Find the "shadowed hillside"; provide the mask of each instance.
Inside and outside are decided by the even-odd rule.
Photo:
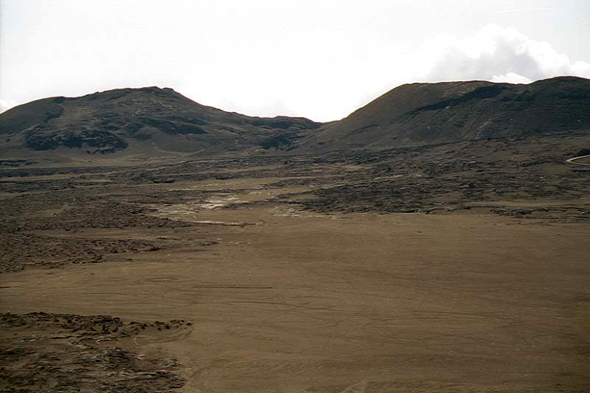
[[[4,138],[3,147],[4,153],[20,153],[28,151],[49,151],[62,148],[89,153],[110,153],[128,150],[150,151],[159,150],[182,152],[217,153],[254,148],[277,148],[287,146],[300,137],[301,131],[317,128],[318,124],[307,119],[283,117],[267,118],[250,117],[201,105],[167,88],[148,87],[139,89],[119,89],[73,98],[58,97],[39,100],[13,108],[0,116],[0,134]]]
[[[471,140],[515,138],[580,130],[590,130],[590,80],[572,77],[560,77],[540,81],[527,85],[501,84],[481,81],[407,84],[394,89],[354,112],[342,120],[331,124],[302,142],[302,147],[309,150],[325,150],[359,148],[379,149],[413,145],[421,145]]]
[[[303,118],[280,117],[270,118],[251,117],[197,104],[169,88],[118,89],[74,98],[57,97],[38,100],[12,109],[0,115],[1,158],[47,157],[114,153],[133,154],[137,157],[152,157],[160,153],[187,153],[205,155],[233,152],[291,151],[295,153],[318,153],[337,150],[374,150],[475,140],[524,138],[534,136],[577,133],[590,131],[590,80],[573,77],[560,77],[523,85],[479,81],[407,84],[394,89],[339,121],[322,124]]]

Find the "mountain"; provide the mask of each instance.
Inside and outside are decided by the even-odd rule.
[[[145,153],[157,151],[219,153],[239,150],[273,148],[287,146],[300,137],[302,132],[318,128],[320,124],[304,118],[277,117],[273,118],[251,117],[201,105],[168,88],[147,87],[136,89],[119,89],[97,93],[75,98],[58,97],[43,99],[16,107],[0,115],[0,138],[3,138],[0,154],[4,156],[38,152],[79,152],[86,154],[125,152]]]
[[[576,77],[559,77],[526,84],[495,83],[480,81],[406,84],[396,88],[381,96],[340,121],[329,124],[302,141],[299,150],[318,151],[326,150],[379,149],[415,145],[424,145],[471,140],[516,138],[553,133],[590,130],[590,80]]]
[[[280,117],[270,118],[251,117],[201,105],[168,88],[117,89],[74,98],[58,97],[43,99],[16,107],[0,115],[0,158],[14,158],[80,154],[84,156],[111,153],[150,157],[164,152],[208,155],[231,152],[259,152],[270,149],[289,150],[295,153],[319,153],[335,150],[375,150],[408,146],[428,145],[471,140],[526,138],[531,136],[590,131],[590,80],[576,77],[559,77],[528,84],[510,84],[479,81],[407,84],[393,89],[340,121],[322,124],[303,118]]]

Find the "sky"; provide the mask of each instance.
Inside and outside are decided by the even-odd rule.
[[[77,96],[115,88],[153,86],[170,87],[198,103],[253,116],[302,116],[318,121],[338,120],[395,87],[405,83],[468,80],[476,79],[497,82],[524,83],[561,75],[573,75],[590,78],[590,0],[217,0],[213,1],[147,0],[0,0],[0,112],[30,101],[51,96]]]

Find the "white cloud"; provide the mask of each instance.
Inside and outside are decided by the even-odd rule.
[[[350,0],[337,0],[282,2],[268,0],[180,1],[171,6],[159,0],[89,0],[31,1],[0,0],[4,8],[0,16],[2,31],[0,56],[0,111],[13,105],[51,96],[76,96],[120,87],[167,86],[202,104],[251,115],[274,116],[279,114],[303,116],[322,121],[339,119],[402,83],[479,79],[520,83],[558,75],[590,76],[590,63],[584,61],[572,62],[563,52],[589,62],[590,51],[578,42],[587,27],[582,6],[568,8],[556,0],[546,0],[556,7],[535,8],[532,0],[518,8],[508,2],[468,2],[470,18],[464,18],[466,0],[445,1],[373,0],[367,3]],[[488,23],[506,24],[520,29],[502,27]],[[552,44],[531,39],[541,36]],[[549,20],[555,28],[543,29]],[[453,34],[439,35],[442,30]]]
[[[513,28],[503,27],[493,24],[484,27],[478,33],[471,37],[459,38],[453,35],[441,35],[432,41],[415,57],[415,61],[422,62],[422,75],[416,75],[417,79],[429,81],[472,80],[487,80],[496,82],[527,83],[533,81],[557,76],[570,75],[584,77],[590,77],[590,63],[581,61],[573,62],[565,55],[555,50],[549,43],[536,41],[532,39]]]
[[[527,84],[532,82],[532,80],[528,78],[518,74],[511,72],[508,73],[500,75],[496,75],[492,77],[491,82],[499,83],[506,82],[504,83],[523,84]]]
[[[2,113],[12,108],[13,107],[18,105],[18,103],[14,100],[8,100],[0,99],[0,113]]]

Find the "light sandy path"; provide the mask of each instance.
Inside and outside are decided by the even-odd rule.
[[[590,158],[590,155],[583,155],[585,156],[580,156],[572,158],[566,160],[567,163],[579,165],[590,165],[590,163],[581,163],[575,162],[578,160]]]

